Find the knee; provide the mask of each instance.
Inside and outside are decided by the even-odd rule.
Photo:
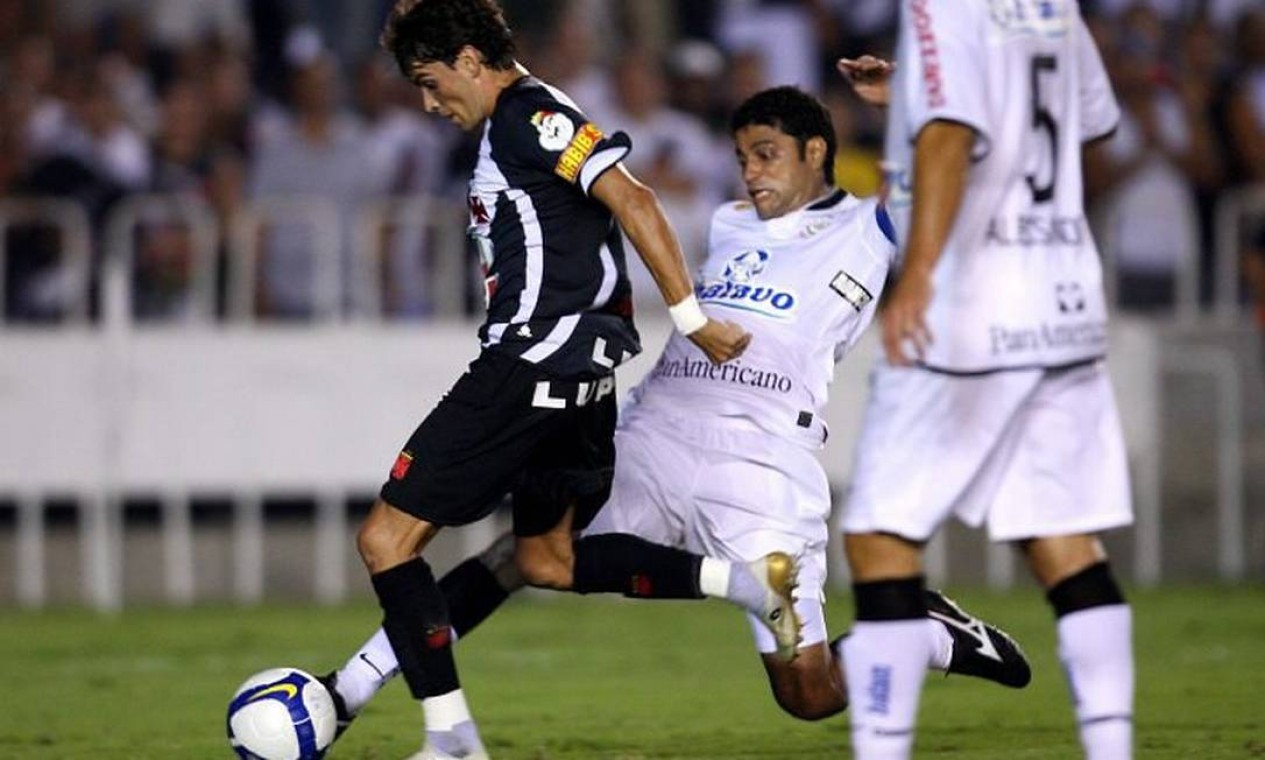
[[[365,565],[371,573],[376,573],[408,560],[413,556],[415,547],[409,545],[409,536],[400,534],[390,521],[377,518],[377,511],[371,511],[359,528],[356,539],[357,549]]]
[[[819,689],[797,688],[774,689],[775,701],[784,712],[798,719],[808,721],[817,721],[837,715],[847,707],[847,699],[837,692]]]
[[[520,545],[514,555],[514,563],[519,573],[528,585],[559,590],[569,590],[572,586],[573,578],[572,569],[569,563],[547,551],[526,550]]]

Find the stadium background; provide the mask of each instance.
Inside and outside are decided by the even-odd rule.
[[[351,535],[401,441],[477,350],[478,283],[463,237],[464,184],[476,146],[470,137],[419,115],[416,99],[373,43],[388,3],[327,0],[0,0],[0,607],[76,603],[109,610],[132,604],[365,598],[368,590]],[[1126,110],[1119,137],[1087,165],[1089,205],[1105,256],[1114,311],[1112,373],[1124,409],[1140,526],[1108,538],[1124,577],[1137,584],[1265,578],[1265,409],[1261,346],[1265,273],[1265,10],[1253,0],[1082,3]],[[723,121],[731,106],[764,85],[792,81],[822,95],[835,116],[842,146],[835,171],[841,186],[863,195],[875,192],[882,116],[855,100],[831,72],[833,57],[890,50],[894,3],[884,0],[738,1],[506,0],[527,66],[572,94],[599,124],[631,132],[633,170],[659,191],[690,255],[698,258],[710,207],[740,192]],[[956,527],[931,552],[934,580],[1005,587],[1024,580],[1009,554]],[[873,336],[842,368],[831,410],[833,437],[823,458],[837,493],[845,489]],[[647,354],[653,355],[668,329],[647,276],[635,273]],[[495,523],[448,535],[441,566],[491,538]],[[626,390],[647,367],[644,356],[620,374]]]

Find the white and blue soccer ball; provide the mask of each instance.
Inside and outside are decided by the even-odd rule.
[[[320,760],[333,742],[337,724],[337,715],[333,700],[327,689],[311,674],[295,668],[274,668],[251,675],[239,688],[229,704],[227,715],[227,734],[233,750],[241,760]]]

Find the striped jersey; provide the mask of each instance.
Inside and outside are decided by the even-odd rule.
[[[859,200],[839,190],[824,199],[780,217],[761,221],[750,202],[721,205],[712,218],[706,259],[697,278],[696,295],[704,311],[714,319],[736,322],[752,334],[752,341],[742,357],[722,365],[713,365],[698,347],[677,332],[672,335],[655,367],[632,393],[632,402],[640,409],[666,414],[703,414],[709,419],[758,428],[808,448],[819,448],[827,437],[823,416],[834,368],[872,319],[895,249],[890,221],[876,199]]]
[[[641,349],[632,318],[631,294],[619,230],[608,208],[588,194],[595,180],[628,153],[632,144],[622,132],[607,136],[562,92],[532,77],[524,77],[501,92],[493,112],[484,126],[477,163],[469,186],[469,233],[479,253],[485,282],[488,315],[479,333],[484,350],[504,352],[538,365],[558,377],[605,375]]]
[[[1120,112],[1098,53],[1073,0],[902,0],[899,40],[885,148],[888,203],[902,244],[908,227],[914,141],[922,128],[936,119],[966,124],[976,132],[972,163],[961,208],[933,275],[934,295],[926,317],[933,339],[924,361],[931,368],[966,373],[1021,367],[1052,367],[1101,357],[1106,349],[1106,312],[1099,255],[1086,221],[1082,198],[1081,144],[1112,132]]]

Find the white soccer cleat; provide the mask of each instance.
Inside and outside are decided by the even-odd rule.
[[[747,568],[766,591],[762,610],[752,610],[773,634],[776,640],[778,656],[789,662],[796,658],[801,637],[802,622],[795,609],[793,595],[798,583],[798,566],[794,557],[785,552],[775,551],[746,564]]]

